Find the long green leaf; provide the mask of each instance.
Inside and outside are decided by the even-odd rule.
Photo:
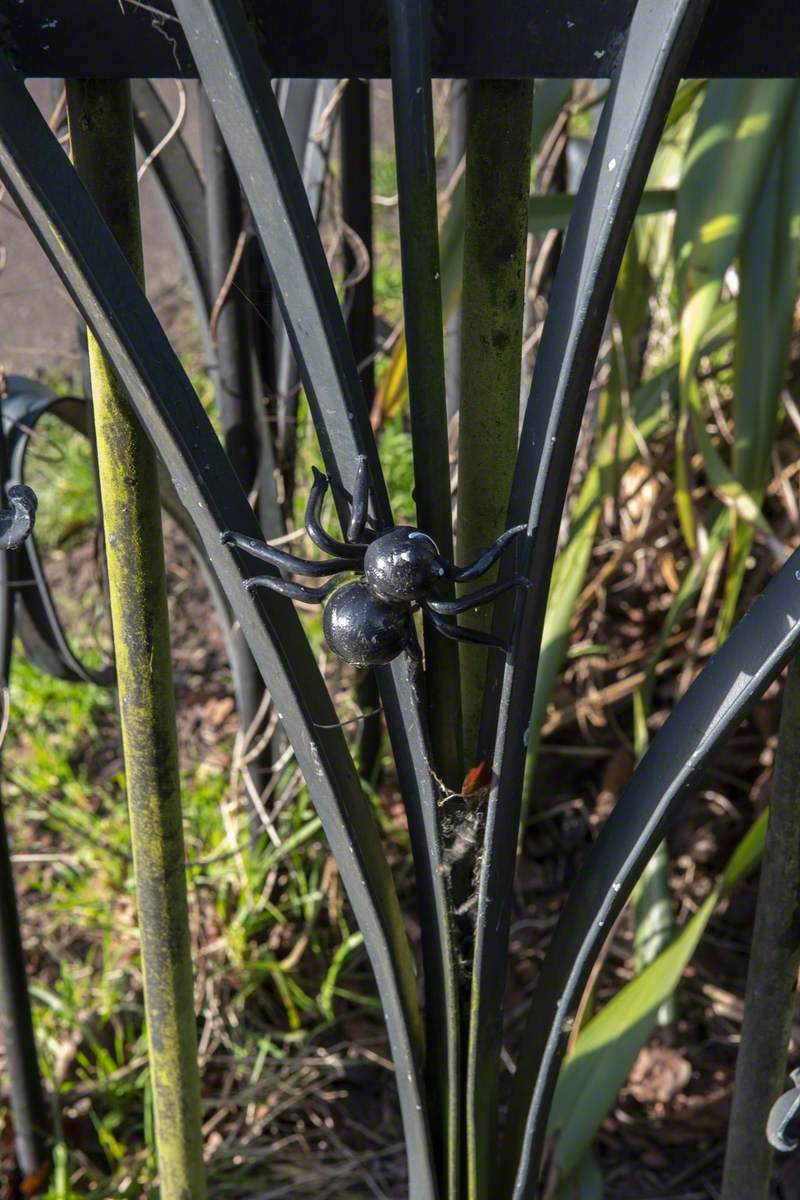
[[[649,967],[624,987],[583,1029],[560,1074],[550,1118],[550,1129],[559,1131],[555,1155],[562,1174],[566,1176],[577,1167],[593,1140],[600,1124],[610,1109],[639,1052],[653,1028],[659,1008],[673,993],[700,940],[718,902],[727,896],[736,883],[754,870],[762,853],[767,821],[766,810],[754,823],[737,847],[706,901],[670,944]]]
[[[774,150],[763,188],[746,229],[741,246],[733,411],[735,437],[732,460],[734,476],[760,501],[768,478],[796,295],[800,244],[800,95],[796,95],[787,123],[786,134]],[[717,624],[717,636],[724,639],[733,623],[753,537],[753,527],[738,525],[734,531],[723,604]]]
[[[680,373],[681,420],[679,424],[676,478],[678,510],[687,544],[694,549],[696,540],[687,466],[688,432],[690,425],[710,482],[721,500],[735,510],[742,520],[770,533],[756,500],[732,473],[716,449],[706,428],[701,392],[696,376],[702,338],[718,303],[725,275],[738,251],[742,235],[759,196],[776,143],[783,133],[787,114],[796,97],[798,85],[792,80],[758,80],[750,81],[715,81],[709,84],[686,161],[686,167],[678,195],[675,242],[684,300],[680,326],[681,350]]]
[[[528,761],[526,769],[526,798],[530,796],[540,736],[556,677],[563,664],[568,643],[570,623],[577,599],[583,587],[605,492],[602,480],[602,465],[606,460],[612,436],[609,432],[607,447],[599,446],[580,491],[573,511],[569,540],[556,559],[550,588],[528,738]],[[646,440],[663,421],[662,403],[677,394],[678,360],[676,352],[661,370],[638,389],[631,401],[631,421]],[[717,352],[733,335],[735,314],[732,305],[725,305],[719,311],[703,342],[703,353]],[[638,452],[637,441],[631,424],[625,424],[617,452],[618,470],[624,470]]]

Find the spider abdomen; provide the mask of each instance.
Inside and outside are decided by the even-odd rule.
[[[412,612],[409,605],[392,603],[375,595],[364,580],[359,579],[345,584],[335,590],[326,603],[323,615],[323,627],[325,638],[331,650],[349,664],[364,666],[375,666],[388,664],[413,642],[414,632]]]
[[[371,590],[378,596],[390,602],[408,603],[422,599],[430,593],[434,584],[443,573],[439,553],[435,543],[428,535],[414,528],[397,527],[382,534],[367,547],[364,560],[364,573]]]

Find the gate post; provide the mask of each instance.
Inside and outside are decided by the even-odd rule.
[[[155,453],[134,414],[121,381],[90,332],[89,345],[92,392],[122,734],[142,953],[150,1070],[162,1200],[204,1200],[206,1193],[201,1134],[199,1086],[179,775],[160,502]],[[144,277],[129,83],[79,79],[66,84],[73,159],[78,172],[140,279]]]

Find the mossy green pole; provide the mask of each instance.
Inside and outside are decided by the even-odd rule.
[[[130,406],[122,384],[90,334],[89,347],[92,392],[123,744],[143,963],[145,999],[161,1200],[204,1200],[206,1192],[202,1147],[193,990],[170,643],[156,457]],[[80,80],[67,82],[67,96],[73,159],[77,170],[135,270],[144,277],[129,84],[116,81]]]
[[[468,84],[461,357],[461,397],[459,423],[457,562],[470,562],[503,532],[518,440],[521,351],[529,196],[533,83],[529,80],[479,80]],[[474,765],[485,680],[486,650],[478,646],[460,644],[464,755],[467,768]],[[485,631],[491,625],[490,607],[463,615],[460,622]],[[461,594],[492,581],[492,574],[461,588]]]

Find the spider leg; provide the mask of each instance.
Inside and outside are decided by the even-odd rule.
[[[369,497],[369,479],[366,455],[359,455],[358,464],[353,489],[350,521],[345,535],[348,543],[357,545],[364,532],[368,515]]]
[[[376,525],[375,521],[372,516],[367,515],[362,533],[359,535],[362,541],[368,543],[373,541],[379,535],[381,531]],[[334,479],[329,479],[331,490],[337,495],[345,499],[352,509],[353,501],[353,497],[350,492]]]
[[[484,574],[498,559],[507,544],[526,529],[526,525],[518,525],[506,531],[481,555],[471,564],[461,567],[442,559],[442,567],[446,578],[459,582],[466,582],[477,578]]]
[[[465,612],[490,602],[500,595],[514,588],[521,587],[527,588],[531,586],[531,581],[523,576],[518,575],[505,580],[493,583],[455,600],[442,600],[430,599],[425,602],[426,607],[440,615],[450,616]]]
[[[365,544],[357,545],[340,542],[330,536],[321,524],[321,513],[322,505],[329,483],[327,477],[314,466],[313,470],[313,483],[309,496],[304,518],[304,526],[313,543],[327,553],[354,560],[362,558],[366,548]]]
[[[509,647],[503,640],[492,635],[450,622],[445,619],[434,611],[426,608],[427,614],[434,627],[442,634],[454,640],[493,647],[508,653]]]
[[[332,558],[326,561],[311,561],[288,554],[260,540],[244,535],[228,531],[221,534],[221,540],[224,545],[234,546],[283,570],[308,576],[316,577],[332,575],[338,572],[353,570],[354,562],[345,558]]]
[[[257,576],[246,580],[244,586],[249,591],[259,588],[265,588],[277,592],[294,600],[299,600],[311,603],[322,603],[338,584],[338,580],[334,578],[318,588],[285,580],[277,576]]]

